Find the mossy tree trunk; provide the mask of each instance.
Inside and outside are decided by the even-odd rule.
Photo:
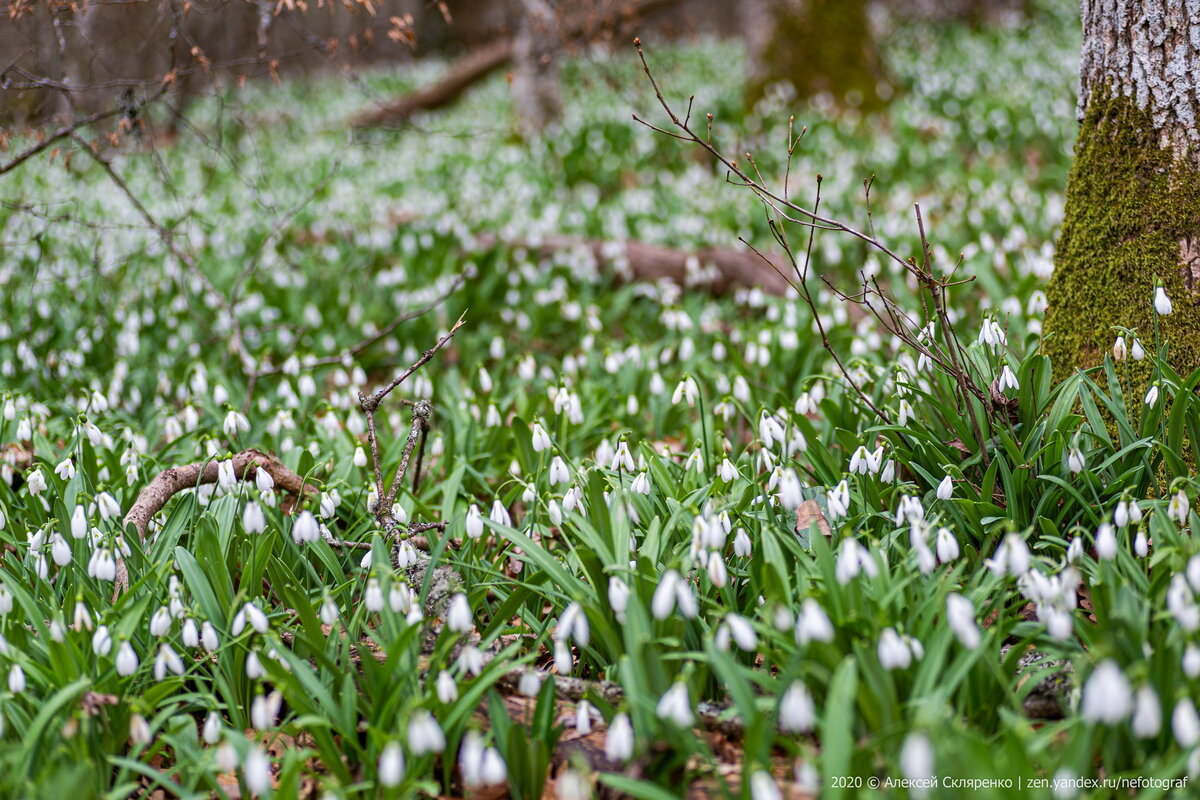
[[[1082,0],[1083,38],[1079,109],[1081,121],[1054,271],[1049,287],[1044,349],[1053,359],[1057,376],[1102,363],[1118,335],[1118,326],[1134,330],[1147,352],[1165,341],[1169,346],[1169,363],[1183,376],[1200,366],[1200,41],[1200,2],[1178,0]],[[1156,318],[1153,302],[1156,284],[1164,287],[1174,306],[1172,315]],[[1137,370],[1138,387],[1150,376],[1148,366]]]

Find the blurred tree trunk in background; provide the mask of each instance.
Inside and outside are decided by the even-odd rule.
[[[558,34],[557,10],[546,0],[511,0],[516,32],[513,44],[513,68],[512,90],[517,130],[525,137],[537,136],[560,116],[562,106],[559,73],[558,55],[563,45]]]
[[[1045,352],[1053,358],[1057,376],[1101,363],[1118,335],[1114,325],[1134,329],[1148,352],[1157,340],[1170,343],[1170,363],[1182,376],[1200,365],[1200,129],[1200,23],[1195,3],[1178,0],[1082,0],[1083,32],[1079,110],[1081,121],[1057,251],[1055,271],[1048,289],[1049,307],[1045,322]],[[1173,313],[1156,321],[1153,304],[1156,282],[1162,282],[1173,305]],[[1150,373],[1144,364],[1137,373],[1139,387]]]
[[[769,87],[778,83],[790,84],[801,99],[824,94],[839,104],[868,111],[880,108],[891,95],[891,85],[885,74],[868,14],[868,0],[745,0],[742,4],[744,32],[748,47],[750,64],[746,100],[749,107],[763,97]]]

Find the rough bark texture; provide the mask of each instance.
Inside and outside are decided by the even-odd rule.
[[[124,526],[132,524],[140,535],[144,536],[149,523],[155,514],[162,509],[170,498],[184,489],[217,482],[219,472],[217,460],[209,460],[166,469],[153,479],[139,494],[137,499],[124,518]],[[270,474],[277,488],[298,495],[316,492],[315,486],[305,484],[300,476],[285,466],[273,456],[257,450],[245,450],[232,457],[235,476],[240,480],[254,481],[260,468]]]
[[[558,39],[555,9],[545,0],[515,0],[514,10],[518,18],[516,36],[513,48],[514,66],[512,88],[517,130],[525,137],[537,136],[560,117],[562,105],[557,54],[563,45]]]
[[[1200,132],[1196,127],[1200,109],[1200,0],[1084,0],[1082,5],[1085,40],[1082,54],[1079,110],[1081,125],[1056,257],[1056,270],[1048,288],[1045,351],[1052,357],[1058,377],[1101,363],[1122,326],[1135,330],[1148,352],[1165,340],[1169,345],[1169,361],[1183,376],[1200,365]],[[1173,303],[1175,313],[1155,320],[1153,300],[1156,283],[1161,281]],[[1149,376],[1148,364],[1135,365],[1135,393]]]

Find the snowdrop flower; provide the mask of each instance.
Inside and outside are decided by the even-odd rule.
[[[36,469],[28,476],[26,485],[30,494],[35,496],[41,493],[47,488],[47,484],[45,478],[41,472],[40,468]]]
[[[508,527],[512,527],[512,519],[505,505],[497,498],[493,503],[489,518],[494,523]]]
[[[848,515],[850,504],[849,485],[844,479],[830,492],[827,495],[827,509],[829,513],[829,521],[832,523]]]
[[[95,655],[103,657],[108,655],[112,647],[112,639],[108,627],[104,625],[99,625],[92,637],[92,648]]]
[[[1031,557],[1028,547],[1025,542],[1018,534],[1010,533],[1005,536],[998,547],[994,556],[985,562],[997,577],[1002,577],[1008,573],[1019,577],[1029,571]]]
[[[535,422],[532,428],[532,447],[535,452],[542,452],[550,448],[552,445],[550,438],[540,422]]]
[[[276,723],[282,701],[282,695],[277,691],[273,691],[269,695],[257,694],[251,704],[251,718],[252,726],[258,730],[264,730],[273,727]]]
[[[950,593],[947,598],[947,621],[953,632],[960,642],[965,648],[973,650],[981,644],[981,633],[975,621],[973,604],[968,598],[956,593]]]
[[[87,521],[84,509],[82,505],[76,505],[71,518],[71,533],[73,538],[77,539],[81,539],[86,536],[88,528]]]
[[[552,525],[556,526],[561,526],[563,520],[562,511],[557,501],[551,498],[547,503],[547,515]]]
[[[869,459],[868,452],[865,446],[860,445],[854,452],[850,460],[849,471],[853,474],[867,475],[869,471]]]
[[[677,405],[682,401],[686,402],[689,408],[694,408],[696,400],[699,394],[698,387],[695,380],[690,376],[686,376],[677,386],[672,395],[672,404]]]
[[[97,548],[89,561],[87,572],[90,577],[106,581],[114,581],[116,572],[116,564],[111,550],[104,548]]]
[[[253,794],[264,795],[270,792],[271,786],[271,764],[270,759],[258,745],[251,744],[247,752],[245,762],[243,766],[243,775],[247,787]]]
[[[362,468],[368,464],[365,452],[361,446],[357,446],[352,457],[352,462],[355,467]]]
[[[735,556],[744,558],[749,557],[752,553],[752,543],[747,531],[743,528],[738,528],[737,532],[734,539],[734,552]]]
[[[953,481],[950,475],[946,475],[939,484],[936,490],[936,495],[939,500],[947,501],[951,499],[953,495]]]
[[[780,505],[786,509],[793,511],[803,503],[803,495],[801,483],[795,471],[791,469],[781,471],[779,479],[777,495]],[[845,490],[848,492],[848,485]]]
[[[169,610],[166,606],[161,606],[151,618],[149,629],[152,636],[157,637],[161,637],[170,631],[172,620]]]
[[[1106,659],[1095,668],[1084,685],[1080,713],[1086,721],[1103,724],[1114,725],[1121,722],[1129,716],[1133,709],[1133,693],[1127,679],[1114,661]]]
[[[656,715],[663,720],[672,722],[680,727],[690,727],[694,719],[686,684],[681,681],[676,681],[659,700],[656,709]]]
[[[763,770],[757,770],[750,776],[750,794],[751,800],[782,800],[783,796],[773,777],[767,772]]]
[[[1118,548],[1118,544],[1113,527],[1107,523],[1102,523],[1098,528],[1095,541],[1095,546],[1098,557],[1102,560],[1112,560],[1116,555]]]
[[[163,642],[160,647],[154,663],[153,672],[156,681],[161,681],[165,678],[168,671],[181,676],[184,672],[184,665],[178,654],[167,644]]]
[[[460,633],[470,631],[473,627],[473,615],[466,595],[462,593],[457,593],[451,599],[447,613],[446,623],[451,631]]]
[[[811,695],[805,686],[801,682],[797,681],[791,684],[781,697],[779,712],[779,728],[782,733],[806,733],[813,730],[816,720],[815,705]]]
[[[136,713],[130,718],[129,737],[130,741],[136,745],[146,745],[151,739],[153,734],[148,722],[142,714]]]
[[[439,672],[436,684],[436,692],[439,702],[449,705],[458,699],[459,695],[457,684],[450,672],[445,669]]]
[[[1151,386],[1145,396],[1144,401],[1147,408],[1153,409],[1159,397],[1159,388],[1157,384]]]
[[[1136,556],[1140,558],[1144,558],[1148,555],[1149,549],[1148,539],[1145,531],[1140,528],[1135,536],[1134,545],[1134,551]]]
[[[1163,286],[1159,285],[1156,288],[1154,299],[1154,306],[1157,313],[1162,316],[1170,315],[1173,309],[1171,301],[1167,295]]]
[[[274,480],[267,470],[262,468],[255,469],[255,480],[256,486],[260,492],[267,492],[272,490],[274,486]]]
[[[128,641],[122,641],[118,649],[118,653],[116,659],[116,669],[118,674],[125,677],[132,675],[137,670],[139,663],[137,655]]]
[[[934,776],[934,755],[932,745],[928,737],[924,733],[914,732],[906,737],[900,753],[900,762],[901,770],[905,778],[913,783],[910,792],[913,797],[919,798],[927,796],[929,792],[927,781]]]
[[[617,449],[611,460],[609,469],[616,470],[623,467],[625,471],[632,472],[636,469],[626,441],[623,437],[619,442]]]
[[[727,483],[733,481],[738,475],[737,468],[729,458],[724,458],[718,468],[717,473],[719,478]]]
[[[292,526],[292,538],[297,545],[314,542],[320,539],[320,526],[312,513],[305,509],[300,514]]]
[[[472,504],[469,509],[467,514],[465,523],[466,533],[469,538],[476,539],[482,537],[484,525],[478,505]]]
[[[219,715],[214,711],[207,715],[203,728],[202,737],[205,742],[210,745],[215,745],[221,740],[221,721]]]
[[[869,578],[877,577],[878,571],[877,566],[869,551],[854,539],[844,539],[840,548],[835,567],[835,574],[838,581],[841,585],[846,585],[861,572],[865,573]]]
[[[948,563],[958,558],[960,554],[960,546],[952,532],[947,527],[940,527],[936,536],[936,550],[937,558],[940,563]]]
[[[320,619],[323,624],[332,626],[338,619],[340,615],[339,610],[337,605],[330,596],[326,595],[320,607],[319,615]]]
[[[54,471],[63,481],[70,481],[76,475],[76,469],[72,460],[69,457],[64,459],[56,465]]]
[[[1006,363],[1002,368],[998,383],[999,390],[1003,392],[1008,389],[1019,390],[1019,383],[1015,375],[1009,366]]]
[[[565,485],[570,483],[570,471],[562,457],[555,455],[551,462],[549,472],[549,480],[551,485]]]
[[[462,672],[469,675],[478,676],[483,670],[485,663],[483,653],[477,648],[471,645],[463,646],[455,666]]]
[[[411,716],[408,727],[408,743],[410,752],[415,756],[441,752],[445,749],[446,743],[444,734],[436,720],[428,710],[418,710]]]
[[[608,760],[619,763],[627,762],[632,756],[634,751],[634,731],[629,717],[624,711],[615,715],[609,726],[605,744],[605,755]]]
[[[1135,738],[1146,739],[1156,737],[1161,728],[1162,720],[1161,707],[1156,693],[1150,685],[1144,685],[1136,692],[1133,715],[1131,725]]]
[[[1195,746],[1200,740],[1200,716],[1191,698],[1184,697],[1178,701],[1172,714],[1172,731],[1181,748],[1188,750]]]
[[[581,735],[585,735],[591,732],[592,728],[591,716],[593,711],[593,706],[585,699],[581,699],[577,706],[574,722],[574,726],[577,733]]]
[[[786,438],[786,434],[784,428],[774,416],[764,409],[760,414],[759,427],[759,432],[764,448],[771,449],[775,443],[783,444]]]
[[[832,641],[834,634],[833,626],[829,618],[817,600],[813,598],[806,598],[802,604],[795,628],[795,635],[797,642],[801,645],[805,645],[811,641],[816,641],[826,643]]]
[[[1067,459],[1067,466],[1072,474],[1077,474],[1083,471],[1087,465],[1083,454],[1078,447],[1073,446],[1069,449]]]
[[[120,506],[109,492],[105,491],[97,495],[95,499],[102,519],[106,521],[113,518],[120,516],[121,512]]]
[[[237,485],[237,479],[232,460],[218,461],[218,485],[223,491],[228,492],[234,491]]]
[[[1076,562],[1083,556],[1084,550],[1082,537],[1076,536],[1070,542],[1067,549],[1066,559],[1068,564]]]
[[[631,492],[645,495],[649,495],[651,491],[650,483],[646,472],[640,472],[634,479],[630,487]]]
[[[262,507],[256,502],[251,499],[246,505],[243,511],[242,519],[243,527],[247,533],[255,534],[263,532],[266,527],[266,522],[264,513]]]
[[[1112,349],[1112,357],[1115,362],[1121,362],[1125,360],[1128,352],[1125,340],[1123,336],[1117,336]]]
[[[557,632],[557,637],[565,640],[569,639],[574,640],[580,647],[586,647],[590,640],[590,634],[588,620],[579,602],[572,602],[565,609],[559,620]]]
[[[244,415],[237,411],[231,409],[226,415],[223,422],[223,430],[226,436],[230,438],[237,438],[238,433],[249,431],[250,427],[249,421]]]
[[[1139,361],[1144,359],[1146,354],[1140,340],[1135,338],[1130,352],[1134,360]]]
[[[907,668],[911,664],[913,654],[907,642],[893,628],[888,627],[881,633],[877,648],[877,653],[881,666],[888,670]]]
[[[22,668],[19,664],[13,664],[10,669],[8,677],[8,687],[10,692],[17,695],[21,694],[25,691],[27,683],[25,674]]]
[[[201,634],[200,639],[201,643],[206,650],[213,651],[217,650],[219,645],[219,639],[214,627],[209,621],[205,620],[201,625]]]
[[[998,323],[993,319],[990,318],[985,320],[977,338],[977,343],[986,345],[994,349],[1006,344],[1006,336],[1004,331]]]
[[[682,578],[676,570],[672,569],[665,573],[654,594],[651,605],[652,615],[660,621],[666,619],[675,609],[677,604],[681,616],[686,619],[695,618],[698,613],[698,603],[689,584]]]
[[[757,635],[752,625],[746,618],[734,613],[726,614],[724,622],[738,648],[745,652],[752,652],[757,648],[758,640]]]
[[[1168,518],[1176,521],[1182,526],[1186,523],[1190,507],[1189,499],[1184,491],[1181,488],[1176,494],[1172,496],[1167,509],[1167,514]]]
[[[620,577],[612,576],[609,581],[608,592],[608,598],[610,606],[613,610],[618,622],[624,623],[625,617],[631,592],[629,587]]]
[[[63,567],[70,563],[72,559],[72,551],[70,546],[61,535],[56,532],[50,538],[52,557],[56,565]]]

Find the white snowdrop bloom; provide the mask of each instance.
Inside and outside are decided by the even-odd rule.
[[[1171,721],[1172,731],[1178,744],[1185,750],[1193,748],[1200,740],[1200,716],[1193,701],[1186,697],[1179,700],[1174,707]]]
[[[207,715],[202,733],[202,737],[205,743],[211,745],[217,744],[221,739],[221,734],[222,726],[220,717],[214,710]]]
[[[1095,547],[1098,557],[1102,560],[1112,560],[1116,556],[1118,548],[1118,544],[1113,527],[1107,523],[1101,523],[1097,531],[1095,539]]]
[[[676,681],[660,699],[656,707],[656,715],[662,720],[672,722],[681,727],[690,727],[694,719],[689,695],[686,684],[681,681]]]
[[[244,666],[244,670],[247,678],[253,682],[262,678],[266,675],[266,671],[259,656],[257,651],[251,650],[248,654]]]
[[[25,673],[19,664],[13,664],[10,669],[8,677],[8,687],[10,692],[17,695],[21,694],[25,691],[27,684]]]
[[[907,780],[912,782],[910,793],[912,797],[920,798],[929,795],[929,780],[934,777],[934,754],[931,740],[924,733],[914,732],[906,737],[900,753],[900,764],[902,773]]]
[[[614,716],[609,726],[608,733],[605,743],[605,755],[608,760],[619,763],[625,763],[632,757],[634,750],[634,731],[629,716],[623,711]]]
[[[256,502],[251,499],[246,505],[243,511],[242,520],[244,530],[248,533],[255,534],[263,532],[266,527],[265,515],[261,506]]]
[[[735,556],[743,558],[748,557],[752,554],[752,542],[746,530],[739,527],[734,538],[734,552]]]
[[[719,478],[727,483],[735,480],[738,475],[737,468],[729,458],[725,458],[718,467],[717,472]]]
[[[78,539],[82,539],[87,535],[88,527],[85,511],[82,505],[76,505],[71,518],[71,533],[73,538]]]
[[[76,470],[74,462],[68,457],[59,462],[54,469],[55,474],[65,481],[70,481],[76,475]]]
[[[485,665],[484,655],[480,650],[472,645],[468,645],[463,647],[456,662],[456,667],[466,674],[477,676],[481,673]]]
[[[563,520],[562,511],[557,501],[551,498],[547,503],[547,515],[552,525],[556,526],[561,526]]]
[[[833,523],[848,515],[850,504],[849,485],[844,479],[831,491],[827,493],[827,510],[829,514],[829,522]]]
[[[254,794],[265,795],[271,791],[271,762],[269,757],[257,744],[251,744],[248,748],[243,766],[243,776],[247,789]]]
[[[1017,377],[1006,363],[1002,368],[998,383],[998,388],[1002,393],[1010,389],[1015,390],[1019,390],[1020,386]]]
[[[1162,712],[1157,694],[1151,686],[1143,685],[1137,691],[1135,695],[1133,715],[1131,721],[1132,730],[1136,738],[1146,739],[1156,737],[1161,728],[1162,720]]]
[[[355,467],[362,468],[366,466],[368,462],[366,454],[364,450],[361,446],[357,446],[352,457],[352,462]]]
[[[553,651],[553,659],[558,673],[565,675],[570,673],[573,668],[574,664],[573,654],[569,645],[564,639],[559,639],[554,642]]]
[[[322,519],[329,519],[335,514],[339,498],[334,494],[329,492],[323,492],[320,497],[319,506],[319,514]]]
[[[870,552],[856,540],[844,539],[840,547],[835,567],[835,577],[842,586],[847,584],[861,573],[865,573],[868,578],[875,578],[879,572],[875,561]]]
[[[491,376],[487,369],[483,367],[480,367],[478,375],[478,382],[481,392],[485,394],[489,393],[493,390],[494,386]]]
[[[1130,352],[1131,355],[1134,360],[1139,361],[1144,359],[1146,354],[1140,340],[1135,338]]]
[[[1081,536],[1076,536],[1069,543],[1066,556],[1067,563],[1073,563],[1077,561],[1083,556],[1084,550],[1083,540]]]
[[[450,704],[454,702],[458,699],[459,695],[457,683],[448,670],[442,670],[439,673],[436,683],[436,693],[439,701],[445,704]]]
[[[451,631],[460,633],[470,631],[473,627],[473,614],[466,595],[462,593],[457,593],[451,598],[446,617],[447,626]]]
[[[297,546],[317,541],[321,538],[320,526],[315,517],[309,510],[303,510],[292,525],[292,537]]]
[[[282,696],[280,692],[274,691],[267,695],[259,694],[252,701],[250,714],[252,726],[257,730],[265,730],[275,726],[282,702]]]
[[[1159,389],[1158,385],[1152,385],[1144,397],[1144,402],[1147,408],[1152,409],[1157,402],[1159,395]]]
[[[563,496],[562,507],[564,512],[569,513],[579,507],[581,515],[583,510],[581,503],[581,490],[576,486],[571,486]]]
[[[1019,577],[1029,571],[1031,557],[1028,547],[1025,542],[1018,534],[1010,533],[1005,536],[998,547],[994,556],[984,563],[999,577],[1009,574]]]
[[[109,492],[105,491],[98,494],[95,499],[99,511],[101,515],[102,519],[106,521],[120,516],[121,512],[120,506]]]
[[[497,498],[493,503],[489,518],[494,523],[508,527],[513,527],[512,519],[505,505]]]
[[[1105,660],[1095,668],[1084,684],[1080,709],[1080,714],[1086,721],[1111,725],[1118,724],[1127,718],[1133,710],[1133,693],[1128,681],[1118,665],[1113,660]]]
[[[689,408],[694,408],[696,400],[699,394],[697,383],[691,376],[687,376],[679,383],[673,393],[671,401],[673,405],[678,405],[682,401],[686,402]]]
[[[711,551],[708,556],[705,562],[705,567],[710,581],[714,586],[723,587],[728,584],[728,569],[722,554],[716,551]]]
[[[184,671],[184,665],[180,657],[169,644],[164,643],[160,645],[154,664],[153,673],[156,681],[162,681],[166,676],[168,672],[178,675],[182,675]]]
[[[1086,466],[1086,460],[1081,450],[1074,446],[1069,449],[1067,459],[1067,464],[1068,468],[1072,474],[1077,474],[1083,471]]]
[[[1154,299],[1154,306],[1157,313],[1162,316],[1170,315],[1173,309],[1171,301],[1166,292],[1164,287],[1160,285],[1156,287]]]
[[[340,613],[337,605],[330,596],[326,595],[320,607],[319,614],[320,619],[323,624],[331,626],[338,620]]]
[[[73,556],[71,548],[65,539],[56,532],[50,538],[52,558],[57,566],[61,567],[65,566],[71,562]]]
[[[640,411],[640,404],[636,395],[631,394],[626,397],[626,411],[627,415],[632,417],[638,415]]]
[[[773,777],[767,772],[763,770],[757,770],[750,776],[750,794],[751,800],[782,800],[783,796]]]
[[[1144,558],[1148,555],[1149,549],[1149,544],[1147,536],[1144,530],[1139,529],[1134,540],[1134,551],[1136,556],[1140,558]]]
[[[165,635],[169,632],[172,622],[172,618],[167,606],[161,606],[151,618],[149,629],[152,636],[157,637],[161,637]]]
[[[585,699],[581,699],[577,705],[574,721],[574,726],[577,733],[584,736],[592,731],[592,720],[593,706]]]
[[[227,741],[221,744],[217,749],[215,755],[215,764],[218,770],[222,772],[231,772],[237,768],[239,762],[237,753],[234,747]]]
[[[532,447],[535,452],[542,452],[550,448],[552,444],[549,436],[540,422],[535,422],[531,428],[532,438]]]
[[[255,480],[256,486],[260,492],[267,492],[272,490],[275,484],[273,478],[267,470],[262,468],[255,469]]]
[[[88,570],[88,575],[99,580],[114,581],[116,573],[116,564],[111,550],[107,548],[97,548],[89,561]]]
[[[938,485],[936,491],[936,497],[940,500],[947,501],[952,498],[954,489],[953,480],[950,475],[946,475]]]
[[[253,602],[247,602],[243,607],[242,611],[245,613],[245,619],[256,632],[260,634],[265,634],[269,628],[269,622],[267,617],[261,609]]]
[[[1126,359],[1128,351],[1124,336],[1116,336],[1112,350],[1112,356],[1114,361],[1121,362]]]
[[[382,611],[384,607],[384,597],[381,585],[378,579],[374,577],[370,577],[367,582],[363,597],[363,604],[367,611],[371,613],[377,613]]]
[[[214,651],[218,649],[219,645],[219,637],[213,625],[209,621],[205,620],[200,626],[201,630],[200,641],[204,648],[209,651]]]
[[[852,455],[849,466],[849,471],[853,474],[859,474],[866,475],[869,471],[869,455],[866,447],[860,445]]]
[[[816,721],[816,714],[815,705],[811,695],[805,686],[801,682],[797,681],[791,684],[783,694],[780,701],[778,721],[780,731],[784,733],[807,733],[814,729]]]
[[[47,488],[47,483],[39,467],[33,471],[26,479],[26,487],[31,495],[38,495]]]
[[[231,460],[217,462],[218,472],[218,477],[217,484],[224,492],[232,492],[236,489],[237,481],[233,463]]]
[[[112,639],[108,627],[104,625],[99,625],[92,637],[92,647],[94,654],[101,657],[106,656],[111,652],[112,644]]]
[[[759,429],[759,434],[763,444],[764,448],[770,449],[777,443],[782,445],[787,437],[784,428],[774,416],[764,409],[760,412]]]
[[[231,409],[226,415],[223,422],[223,430],[226,436],[232,438],[236,438],[239,433],[249,431],[250,427],[249,421],[244,415],[237,411]]]
[[[552,459],[549,470],[549,479],[551,486],[558,485],[566,485],[570,483],[570,471],[567,465],[561,456],[556,455]]]
[[[651,494],[651,485],[646,472],[639,472],[630,485],[630,492],[646,495]]]
[[[877,653],[881,666],[888,670],[907,668],[911,664],[913,655],[908,643],[893,628],[889,627],[882,631],[877,647]]]
[[[1193,632],[1200,628],[1200,608],[1197,604],[1192,591],[1189,587],[1187,579],[1183,574],[1177,574],[1173,576],[1166,595],[1166,603],[1168,610],[1175,619],[1178,625],[1186,632]]]
[[[517,688],[519,693],[524,696],[530,698],[536,697],[540,692],[542,684],[542,679],[540,673],[534,668],[524,670],[518,681]]]
[[[609,580],[608,591],[608,598],[610,606],[613,610],[618,622],[624,622],[631,591],[628,585],[620,578],[616,576],[612,576]]]
[[[1073,634],[1073,619],[1070,612],[1055,605],[1045,606],[1038,605],[1039,618],[1046,624],[1048,634],[1054,639],[1060,641],[1067,641]]]
[[[616,450],[612,457],[609,469],[616,470],[622,467],[625,471],[632,472],[635,470],[635,464],[626,441],[623,437],[619,442]]]
[[[936,537],[936,552],[938,561],[942,563],[948,563],[957,559],[960,554],[960,547],[958,541],[950,530],[944,526],[938,529]]]
[[[1190,500],[1181,488],[1176,494],[1172,496],[1168,504],[1167,513],[1168,518],[1177,522],[1181,525],[1186,524],[1190,507]]]
[[[91,631],[93,627],[93,622],[91,614],[86,604],[85,604],[81,598],[77,600],[73,610],[73,617],[72,628],[76,631]],[[0,614],[8,612],[2,612],[2,607],[0,607]]]
[[[409,751],[415,756],[441,752],[445,749],[446,743],[444,734],[434,716],[427,710],[414,711],[409,721],[408,728],[408,741]]]
[[[136,746],[141,746],[149,743],[152,738],[153,734],[149,724],[145,717],[139,713],[135,713],[130,717],[129,736],[130,741]]]
[[[1200,647],[1194,644],[1188,644],[1184,651],[1181,665],[1185,675],[1190,678],[1200,677]]]
[[[484,526],[481,514],[478,505],[472,504],[468,510],[465,522],[465,527],[466,533],[469,538],[476,539],[480,538],[483,533]]]
[[[676,570],[671,569],[664,574],[658,585],[652,598],[651,606],[652,616],[659,621],[664,620],[674,611],[677,594],[677,584],[683,581]]]
[[[758,647],[758,637],[750,621],[744,617],[734,613],[730,613],[723,619],[732,636],[734,642],[743,652],[752,652]]]
[[[812,641],[827,643],[833,640],[834,634],[833,626],[828,616],[817,600],[811,597],[805,599],[801,606],[795,628],[795,636],[798,643],[804,645]]]
[[[947,621],[953,632],[963,646],[968,649],[975,649],[981,644],[981,634],[975,620],[975,612],[973,604],[968,598],[956,593],[950,593],[947,597]]]
[[[1128,523],[1129,519],[1128,503],[1122,499],[1114,508],[1113,518],[1114,524],[1118,527],[1123,527]]]
[[[118,649],[116,660],[116,669],[118,674],[126,677],[135,673],[139,665],[139,661],[137,656],[131,645],[128,641],[122,641]]]

